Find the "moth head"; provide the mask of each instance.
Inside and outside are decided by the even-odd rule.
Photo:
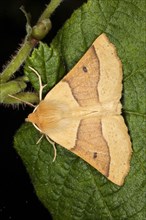
[[[62,117],[63,112],[63,108],[59,106],[58,105],[58,104],[54,102],[49,102],[44,100],[39,103],[39,104],[34,110],[33,112],[29,114],[27,119],[25,120],[32,123],[33,123],[42,133],[47,134],[49,129],[53,129],[53,128],[57,127],[57,125],[61,119]]]

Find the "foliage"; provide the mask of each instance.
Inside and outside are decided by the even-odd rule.
[[[122,98],[123,110],[123,114],[129,130],[133,146],[133,154],[130,172],[126,179],[125,183],[121,188],[110,182],[93,168],[81,159],[66,150],[60,146],[57,146],[57,158],[55,162],[52,162],[53,158],[53,148],[44,138],[37,146],[36,143],[40,136],[39,132],[31,125],[26,123],[20,129],[15,137],[15,147],[22,159],[26,167],[38,196],[47,209],[51,212],[54,219],[59,220],[65,219],[70,220],[80,219],[89,220],[124,219],[141,220],[145,219],[145,214],[144,210],[145,204],[145,171],[146,166],[145,157],[145,127],[144,123],[145,117],[145,83],[146,79],[145,68],[145,53],[144,49],[145,37],[145,14],[144,10],[145,0],[131,0],[126,1],[112,0],[106,0],[102,1],[98,0],[87,0],[89,1],[73,13],[72,17],[68,20],[52,42],[50,48],[46,45],[41,43],[38,49],[35,49],[32,55],[28,60],[25,69],[27,75],[36,90],[38,90],[38,81],[28,68],[29,64],[40,72],[44,83],[48,83],[48,88],[50,88],[66,73],[71,69],[82,56],[89,47],[95,38],[103,32],[106,33],[110,40],[116,47],[120,58],[123,64],[124,79],[123,80],[123,94]]]

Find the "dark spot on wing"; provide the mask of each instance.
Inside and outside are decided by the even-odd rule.
[[[97,157],[97,152],[94,152],[93,155],[93,159],[96,159]]]
[[[88,67],[84,66],[82,68],[85,73],[88,72],[87,68]]]

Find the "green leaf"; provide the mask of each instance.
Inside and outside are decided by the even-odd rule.
[[[52,162],[54,154],[52,146],[44,139],[38,145],[36,144],[41,134],[29,124],[24,124],[15,137],[15,146],[24,163],[29,174],[39,199],[52,214],[53,219],[60,220],[64,219],[71,220],[98,220],[120,219],[145,220],[145,170],[146,166],[145,149],[145,110],[145,84],[146,80],[145,67],[145,53],[144,49],[145,43],[145,0],[129,0],[125,1],[113,0],[88,0],[87,4],[84,5],[73,13],[72,17],[68,20],[53,41],[50,48],[43,44],[40,44],[39,48],[35,50],[28,62],[41,73],[44,83],[49,82],[50,89],[66,71],[66,74],[77,62],[92,43],[95,38],[103,32],[105,32],[111,41],[115,44],[120,58],[123,64],[124,77],[123,84],[124,85],[122,98],[123,110],[123,114],[128,127],[132,142],[133,148],[133,153],[130,172],[126,179],[125,184],[121,187],[116,186],[88,164],[70,152],[60,146],[57,146],[57,158],[55,162]],[[31,79],[34,87],[38,89],[37,79],[33,80],[33,73],[28,73]]]
[[[45,93],[49,90],[62,78],[65,73],[63,62],[61,62],[61,56],[60,58],[59,53],[57,50],[53,49],[53,46],[49,48],[46,44],[40,43],[38,49],[34,49],[34,50],[31,57],[28,58],[25,67],[25,73],[28,77],[33,86],[34,86],[35,90],[39,92],[39,83],[38,78],[34,72],[27,67],[30,66],[37,70],[41,77],[43,84],[47,84],[47,85],[43,91]]]

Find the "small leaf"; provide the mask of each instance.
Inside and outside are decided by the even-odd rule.
[[[123,93],[122,100],[124,117],[127,123],[133,146],[133,154],[130,172],[126,179],[124,186],[119,187],[110,182],[96,170],[79,158],[60,146],[57,146],[57,158],[55,162],[52,162],[53,158],[53,147],[44,139],[37,146],[36,143],[40,136],[39,132],[34,129],[32,125],[28,124],[24,124],[15,137],[15,146],[27,169],[37,194],[40,199],[47,209],[51,212],[54,219],[59,220],[65,219],[72,220],[90,220],[123,219],[141,220],[145,219],[145,170],[146,166],[145,149],[145,87],[146,78],[145,69],[145,53],[144,49],[145,39],[145,0],[130,0],[126,1],[112,0],[106,0],[102,1],[98,0],[88,0],[87,4],[84,5],[73,13],[72,17],[68,20],[53,41],[50,49],[42,43],[37,51],[37,48],[27,63],[39,71],[43,79],[44,83],[48,83],[48,88],[50,88],[66,73],[73,67],[92,43],[95,38],[104,31],[110,39],[115,45],[119,56],[123,64],[124,77],[123,82]],[[28,71],[28,74],[35,89],[38,90],[37,78],[33,74]]]
[[[47,85],[44,90],[44,94],[45,93],[53,87],[63,76],[65,72],[64,66],[62,62],[61,63],[61,58],[57,50],[53,49],[53,47],[51,47],[49,48],[46,44],[40,43],[38,49],[34,49],[34,50],[31,57],[28,58],[25,67],[25,74],[27,75],[35,89],[35,90],[39,92],[39,85],[38,78],[33,71],[29,69],[28,66],[30,66],[37,70],[41,77],[43,84],[47,84]]]

